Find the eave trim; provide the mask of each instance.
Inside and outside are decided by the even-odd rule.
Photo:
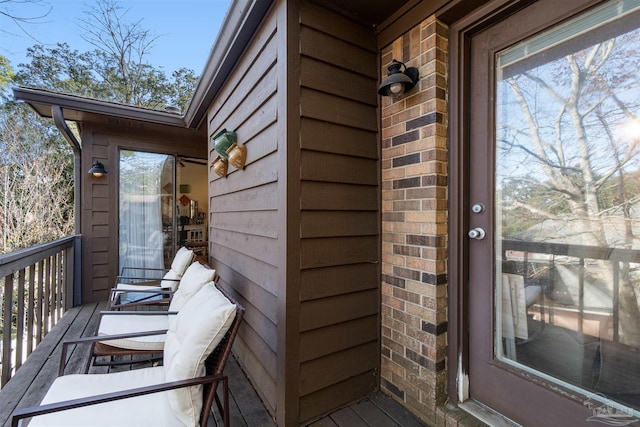
[[[196,129],[200,127],[212,102],[227,79],[232,73],[235,65],[248,45],[250,40],[259,26],[267,12],[273,3],[273,0],[253,0],[248,2],[236,1],[232,3],[207,60],[204,71],[185,114],[186,127]]]
[[[31,105],[34,110],[44,117],[52,117],[50,108],[40,112],[33,104],[45,105],[50,107],[57,106],[67,111],[78,111],[95,114],[139,121],[161,124],[184,128],[186,127],[184,118],[171,113],[146,109],[138,107],[104,101],[40,89],[24,87],[13,88],[14,99],[26,102]]]

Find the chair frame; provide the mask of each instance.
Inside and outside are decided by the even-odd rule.
[[[167,288],[161,288],[161,281],[170,281],[179,283],[180,279],[165,279],[163,278],[153,279],[142,277],[126,276],[124,272],[128,270],[139,271],[158,271],[165,275],[171,268],[135,267],[123,266],[119,275],[116,279],[116,285],[110,291],[109,300],[110,310],[117,310],[128,307],[130,308],[144,306],[168,306],[174,291]],[[142,281],[125,284],[135,286],[154,286],[158,288],[157,290],[153,289],[141,290],[129,290],[117,289],[117,284],[122,283],[123,280],[140,280]],[[119,295],[125,293],[141,293],[150,294],[136,301],[124,303],[120,303]],[[199,257],[193,252],[189,264],[195,263]],[[159,295],[165,296],[160,300],[148,300]],[[206,265],[205,261],[202,265]]]
[[[152,362],[161,359],[162,351],[154,350],[147,350],[125,349],[100,342],[93,342],[91,350],[91,358],[86,370],[91,366],[116,366],[134,363],[139,363]],[[111,305],[110,310],[101,312],[99,316],[112,315],[140,315],[144,316],[157,315],[174,315],[178,312],[173,312],[161,310],[152,311],[150,310],[130,311],[122,310],[122,308],[136,307],[165,306],[169,307],[173,294],[177,291],[129,290],[118,290],[114,288],[111,291],[113,296],[117,292],[125,293],[130,292],[152,293],[155,295],[164,295],[169,296],[161,301],[154,301],[137,303],[131,303],[120,305]],[[125,356],[128,355],[148,355],[153,357],[138,361],[124,361],[120,362],[112,360],[114,356]],[[218,285],[220,278],[220,274],[215,274],[213,280],[217,288],[224,293],[224,290]],[[121,335],[120,338],[150,335],[159,335],[161,333],[139,335],[127,334]],[[105,361],[97,362],[97,357],[110,357],[111,361]],[[207,264],[203,264],[205,267],[210,268]],[[228,298],[230,297],[225,293]]]
[[[246,309],[241,305],[223,288],[216,283],[215,285],[231,303],[236,306],[236,313],[233,322],[223,338],[217,346],[205,360],[206,375],[198,378],[171,382],[82,398],[48,404],[40,406],[18,409],[12,413],[11,427],[18,427],[19,422],[23,419],[45,414],[103,403],[197,385],[203,385],[203,402],[199,426],[206,427],[208,422],[209,413],[213,410],[212,406],[215,401],[217,407],[222,416],[224,426],[229,427],[229,400],[228,377],[223,371],[231,352],[232,346],[237,334]],[[64,375],[64,366],[66,359],[66,346],[81,343],[95,342],[134,336],[157,335],[167,331],[146,331],[138,334],[122,334],[110,336],[96,336],[64,341],[59,370],[59,376]],[[222,403],[216,392],[219,383],[222,383]]]
[[[64,341],[62,351],[64,356],[67,350],[67,346],[72,344],[91,343],[90,359],[85,371],[86,373],[91,366],[115,366],[155,361],[161,359],[162,350],[127,349],[109,345],[104,343],[104,341],[126,338],[159,335],[165,334],[168,330],[158,330],[135,333],[126,333],[115,335],[86,337]],[[99,317],[117,315],[156,316],[162,316],[177,315],[179,312],[169,311],[101,311]],[[145,360],[135,361],[127,361],[119,362],[112,359],[116,356],[126,356],[128,355],[144,355],[155,356]],[[97,357],[110,357],[112,361],[97,361]]]
[[[167,307],[169,306],[174,293],[177,292],[166,288],[162,288],[159,286],[161,281],[157,280],[158,289],[134,290],[136,289],[118,289],[115,287],[110,290],[109,303],[109,310],[122,310],[123,308],[154,307]],[[125,294],[134,294],[137,293],[144,294],[144,296],[137,300],[130,302],[120,303],[120,295]],[[216,273],[213,280],[216,284],[220,280],[220,276]],[[145,286],[150,286],[147,284],[153,282],[137,283],[134,285]],[[157,296],[162,296],[162,300],[149,300]],[[179,283],[181,279],[162,279],[176,281]],[[211,268],[205,263],[201,263],[206,267]],[[192,260],[192,263],[197,261]]]
[[[168,306],[175,292],[167,288],[162,288],[158,286],[158,289],[148,289],[144,290],[128,289],[127,290],[123,289],[112,288],[110,291],[109,302],[109,310],[120,310],[128,308],[133,308],[155,306]],[[122,303],[120,296],[124,294],[141,294],[142,296],[134,301]],[[158,300],[152,300],[150,299],[158,296],[162,296],[162,299]]]

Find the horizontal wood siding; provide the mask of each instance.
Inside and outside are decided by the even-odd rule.
[[[278,134],[278,36],[276,15],[272,10],[256,34],[208,111],[209,153],[210,164],[217,158],[212,139],[223,128],[237,132],[238,143],[247,146],[247,158],[244,170],[237,170],[230,164],[226,178],[220,178],[209,169],[209,250],[210,262],[220,275],[222,284],[246,307],[245,319],[236,340],[235,351],[240,363],[271,413],[275,414],[277,403],[277,385],[278,325],[276,311],[283,242],[284,237],[279,229],[279,217],[284,215],[282,208],[278,206],[279,148],[282,136]]]
[[[82,145],[81,164],[81,204],[82,266],[82,303],[105,301],[116,280],[118,264],[118,184],[119,151],[121,148],[170,154],[198,158],[207,158],[206,133],[180,128],[103,117],[103,122],[86,122],[80,124]],[[95,159],[101,161],[108,173],[105,177],[95,178],[87,173]]]
[[[300,351],[299,406],[301,422],[308,421],[360,397],[375,389],[379,364],[379,192],[379,162],[377,110],[377,54],[374,35],[371,31],[307,1],[302,1],[300,21],[300,121],[300,266],[301,272],[300,305]]]

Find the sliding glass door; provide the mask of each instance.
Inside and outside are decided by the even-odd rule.
[[[125,267],[164,268],[171,262],[175,249],[175,240],[173,230],[175,230],[175,157],[171,155],[125,150],[120,150],[119,160],[119,272]],[[144,277],[154,278],[153,273],[148,273]]]

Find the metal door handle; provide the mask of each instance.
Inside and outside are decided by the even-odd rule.
[[[481,240],[485,238],[486,234],[484,230],[484,229],[477,227],[468,232],[468,234],[469,238],[477,240]]]

